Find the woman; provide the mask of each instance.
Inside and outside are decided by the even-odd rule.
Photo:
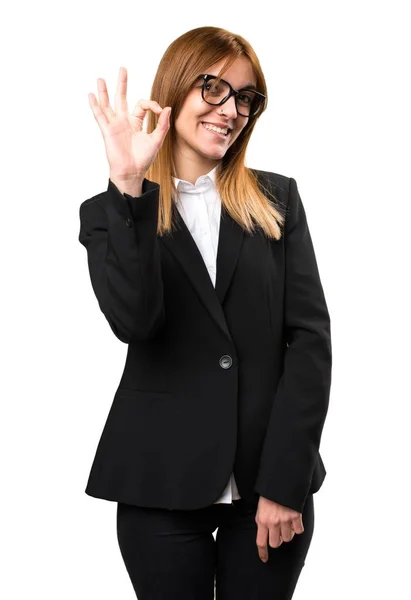
[[[318,448],[328,407],[331,379],[330,321],[303,205],[294,178],[245,167],[245,152],[256,122],[266,108],[267,89],[258,58],[245,38],[216,27],[201,27],[185,33],[170,45],[160,62],[149,100],[140,100],[130,115],[127,106],[127,71],[120,67],[114,111],[110,106],[105,81],[99,80],[99,101],[90,93],[90,105],[104,138],[110,173],[107,190],[81,203],[79,241],[86,247],[91,280],[100,307],[115,335],[128,346],[127,360],[95,456],[86,489],[88,495],[117,502],[117,530],[120,549],[138,599],[211,600],[215,589],[218,600],[261,598],[291,599],[312,539],[314,520],[313,494],[320,488],[326,473]],[[148,114],[147,133],[141,128]]]

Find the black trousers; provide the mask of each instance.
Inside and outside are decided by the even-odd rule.
[[[122,503],[117,505],[117,535],[121,553],[138,600],[213,600],[215,586],[216,600],[291,600],[310,545],[314,528],[314,510],[313,495],[309,494],[302,515],[304,530],[303,534],[295,534],[291,542],[284,542],[277,548],[268,547],[269,560],[264,564],[259,557],[256,543],[257,527],[255,520],[257,505],[248,505],[241,499],[229,504],[215,504],[202,509],[186,511],[139,507]],[[216,540],[212,534],[217,529]]]

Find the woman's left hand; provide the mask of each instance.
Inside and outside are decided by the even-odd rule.
[[[300,534],[304,531],[302,518],[302,514],[290,508],[260,496],[255,519],[258,527],[256,542],[260,559],[264,562],[268,562],[268,553],[267,540],[269,543],[270,547],[277,548],[284,542],[288,542],[292,540],[295,533]]]

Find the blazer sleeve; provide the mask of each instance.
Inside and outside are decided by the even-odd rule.
[[[133,197],[128,194],[122,194],[110,179],[107,191],[83,202],[79,209],[80,225],[79,242],[86,248],[91,284],[100,307],[116,337],[125,343],[142,340],[152,337],[165,320],[160,255],[157,236],[157,228],[159,197],[159,185],[144,178],[141,197]]]
[[[320,278],[305,211],[300,197],[295,179],[289,178],[289,195],[284,232],[285,260],[284,330],[288,346],[285,351],[283,372],[273,400],[273,405],[261,453],[259,469],[254,489],[258,494],[302,513],[309,491],[318,456],[321,436],[328,409],[331,383],[332,358],[330,318]]]

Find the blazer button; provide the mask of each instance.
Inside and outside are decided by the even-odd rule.
[[[125,220],[125,224],[129,227],[133,226],[132,225],[132,222],[130,218],[128,216]]]
[[[228,355],[224,355],[220,358],[219,362],[220,366],[225,369],[227,369],[231,367],[232,365],[232,358]]]

